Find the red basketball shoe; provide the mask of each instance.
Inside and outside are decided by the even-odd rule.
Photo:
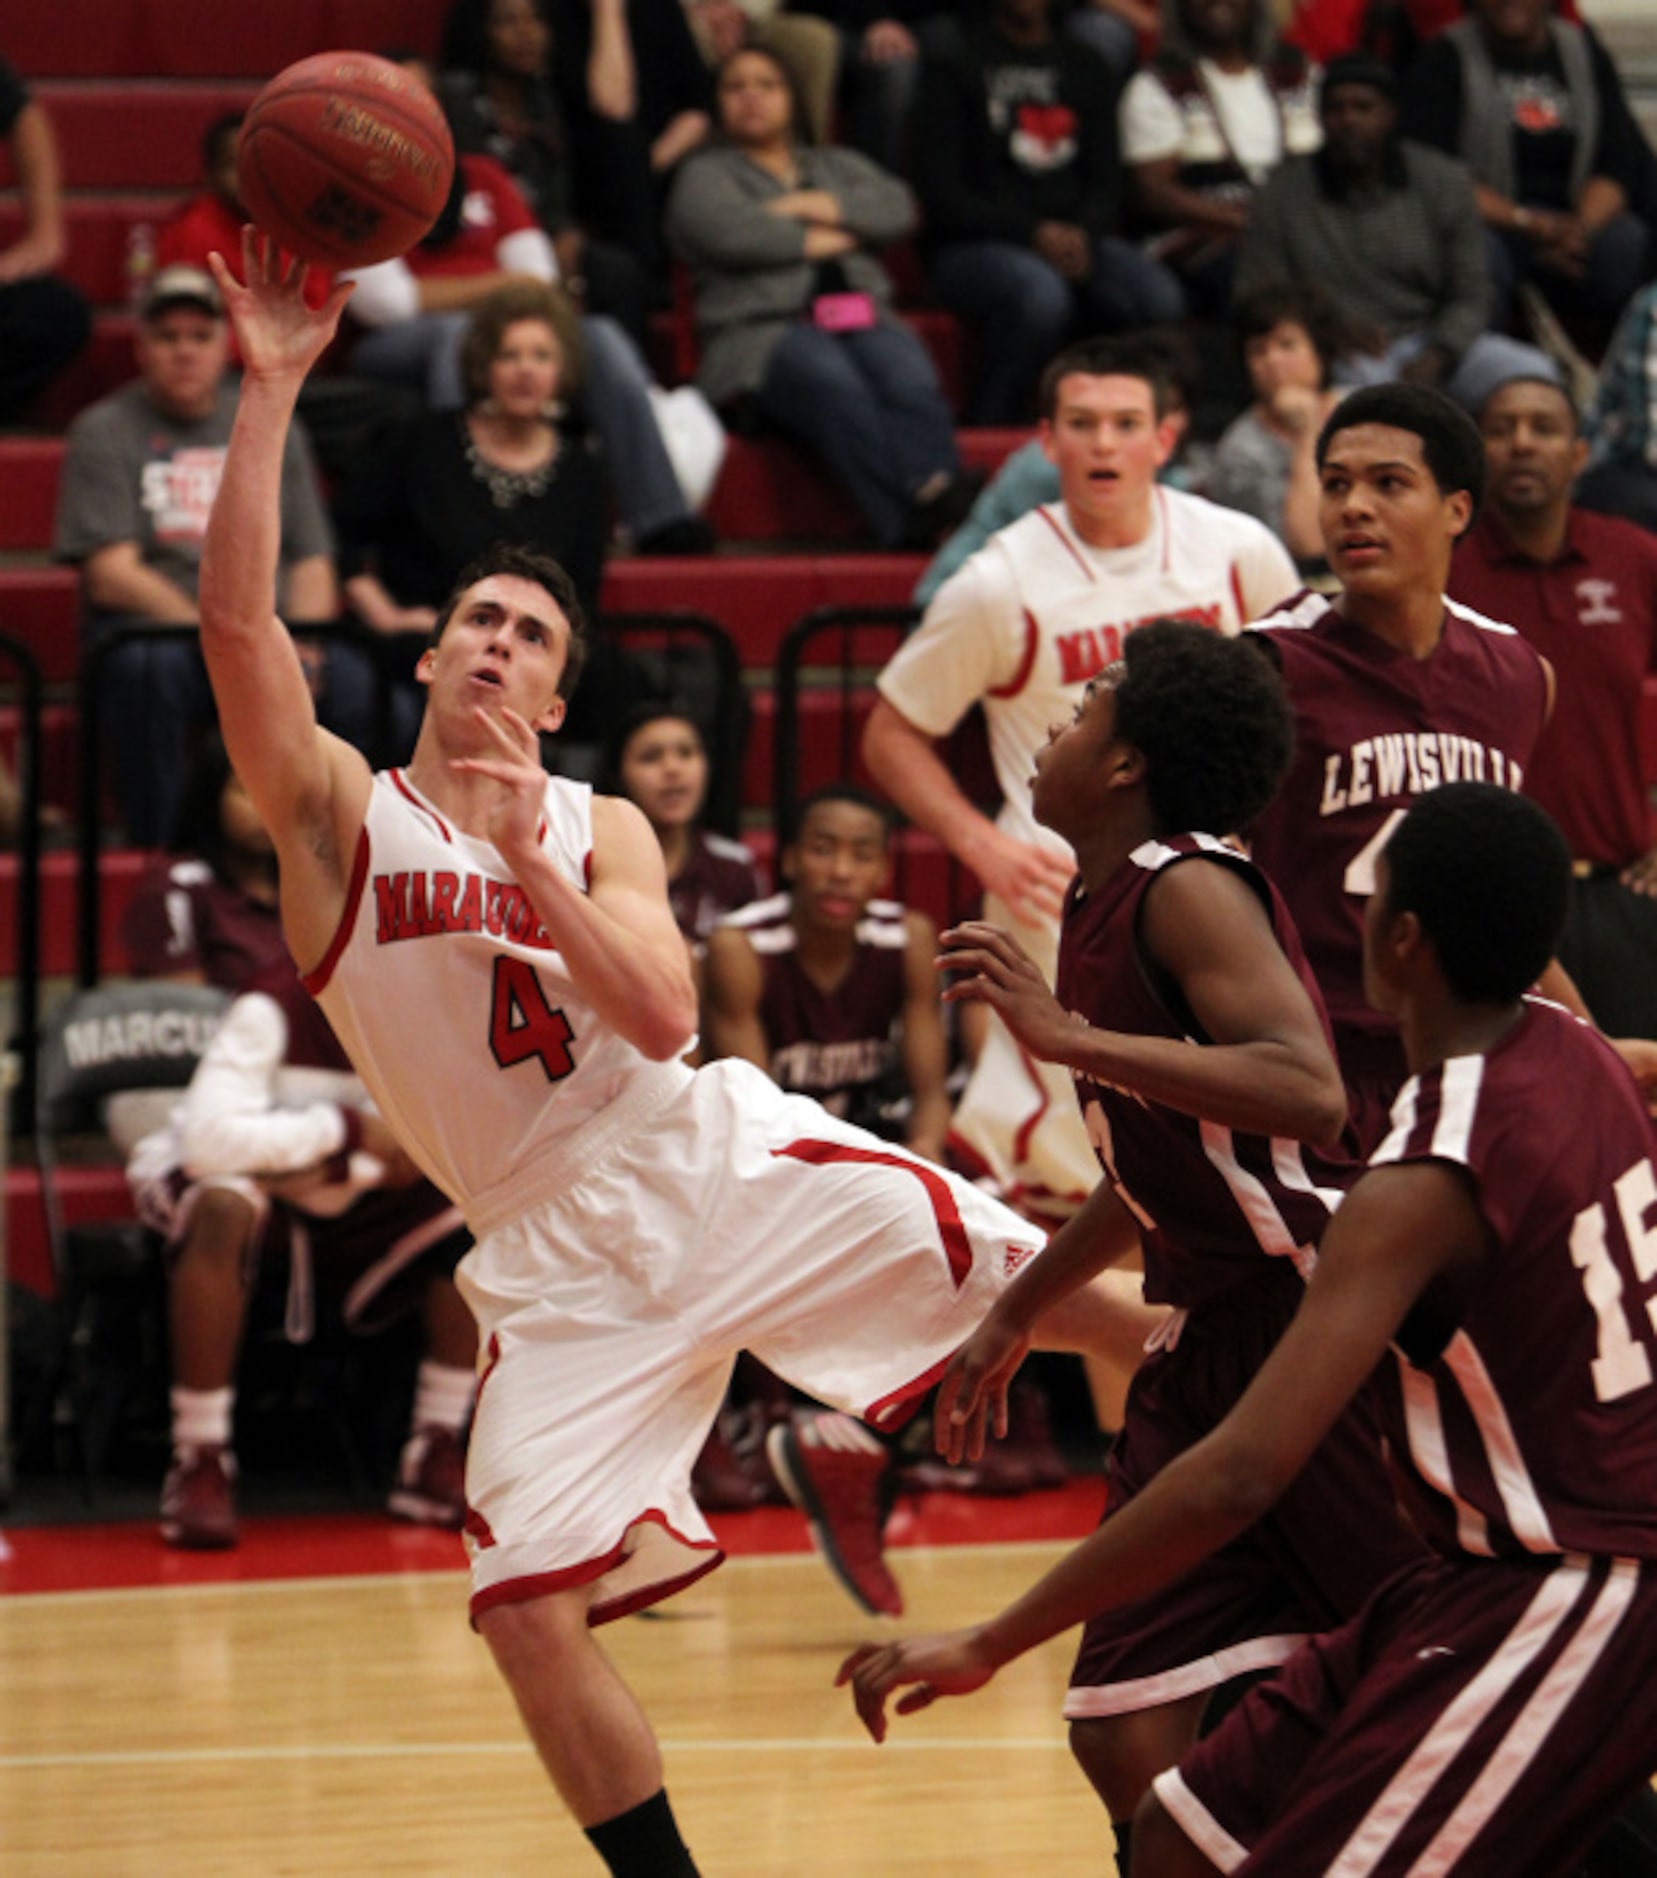
[[[901,1615],[903,1594],[885,1563],[881,1542],[892,1489],[892,1464],[886,1450],[853,1419],[835,1412],[809,1418],[796,1415],[770,1429],[766,1445],[767,1456],[788,1498],[807,1515],[814,1543],[838,1581],[862,1609],[872,1615]]]
[[[238,1531],[234,1500],[235,1458],[227,1447],[216,1444],[178,1450],[164,1483],[161,1501],[161,1536],[167,1545],[186,1549],[224,1549],[236,1546]]]

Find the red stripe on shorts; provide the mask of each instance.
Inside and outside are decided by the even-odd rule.
[[[973,1265],[971,1245],[948,1181],[937,1171],[900,1156],[871,1149],[864,1149],[833,1141],[802,1138],[784,1148],[772,1150],[775,1155],[785,1155],[811,1165],[828,1165],[837,1163],[884,1165],[910,1173],[921,1183],[930,1201],[953,1282],[958,1290],[966,1281]]]

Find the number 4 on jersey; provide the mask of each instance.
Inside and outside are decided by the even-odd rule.
[[[500,1067],[509,1068],[529,1058],[539,1058],[549,1082],[568,1077],[576,1065],[569,1049],[574,1034],[562,1010],[549,1007],[537,975],[527,961],[504,954],[495,960],[490,1028],[490,1047]]]

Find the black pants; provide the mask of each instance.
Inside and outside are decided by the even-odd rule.
[[[1574,980],[1598,1026],[1609,1036],[1657,1038],[1657,899],[1625,888],[1612,869],[1574,882],[1565,930],[1559,949],[1560,962]]]
[[[90,335],[90,313],[85,299],[71,284],[54,276],[43,274],[0,286],[0,422],[14,419],[28,402],[84,345]]]

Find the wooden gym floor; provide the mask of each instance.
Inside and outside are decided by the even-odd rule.
[[[542,1777],[484,1647],[469,1629],[457,1541],[362,1515],[250,1521],[238,1552],[190,1557],[164,1551],[148,1521],[101,1527],[17,1527],[0,1533],[0,1872],[7,1878],[227,1878],[330,1874],[594,1874],[600,1869]],[[1068,1757],[1059,1710],[1073,1643],[1064,1639],[1007,1671],[980,1695],[898,1723],[884,1748],[869,1744],[832,1675],[845,1651],[881,1626],[859,1615],[809,1551],[793,1512],[757,1512],[718,1520],[728,1564],[658,1612],[610,1626],[605,1638],[659,1728],[677,1813],[706,1878],[1007,1878],[1107,1878],[1114,1870],[1104,1816]],[[965,1622],[1011,1597],[1097,1517],[1098,1483],[1002,1502],[937,1494],[901,1506],[892,1534],[912,1630]]]

